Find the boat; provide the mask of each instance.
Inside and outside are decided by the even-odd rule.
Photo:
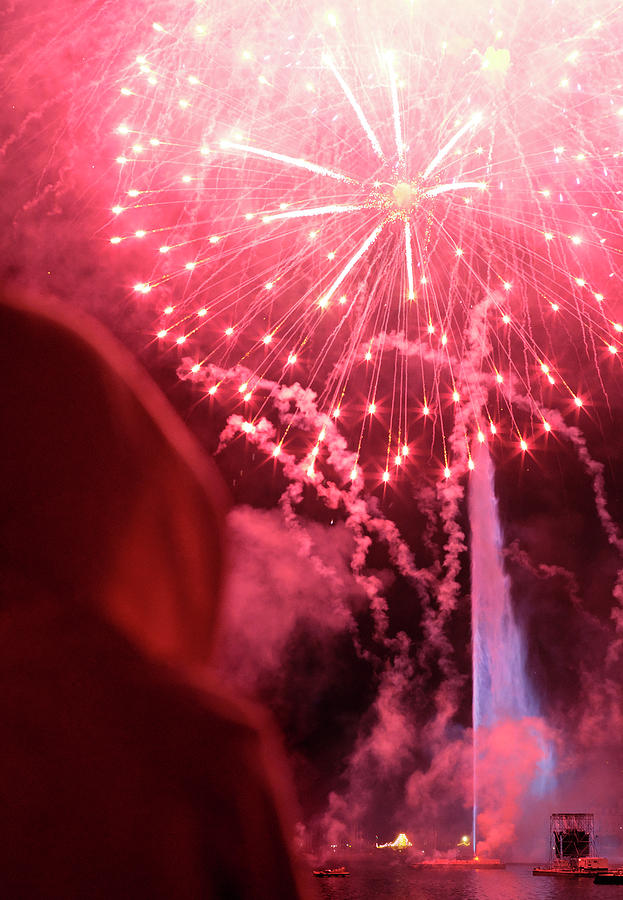
[[[594,882],[596,884],[623,884],[623,869],[618,869],[605,873],[599,873],[595,875]]]
[[[350,876],[350,871],[349,873],[343,865],[342,867],[330,868],[313,870],[313,875],[317,877],[343,877]]]

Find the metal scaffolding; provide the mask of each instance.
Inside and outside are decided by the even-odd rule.
[[[594,813],[556,813],[550,815],[550,862],[554,864],[563,861],[570,862],[585,857],[596,857],[594,821]]]

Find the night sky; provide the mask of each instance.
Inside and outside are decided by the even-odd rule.
[[[504,557],[540,734],[546,733],[554,767],[540,784],[530,723],[516,722],[490,736],[482,811],[499,806],[499,816],[482,820],[483,851],[521,858],[546,856],[547,816],[561,809],[595,811],[605,851],[615,856],[623,809],[617,802],[623,774],[622,503],[623,403],[617,323],[622,319],[620,218],[623,183],[623,16],[611,3],[496,4],[477,4],[470,12],[409,2],[342,4],[318,12],[286,2],[234,4],[58,2],[50,9],[18,0],[0,15],[2,114],[0,125],[0,270],[3,281],[21,290],[48,293],[103,320],[145,365],[207,450],[214,455],[232,495],[230,577],[217,662],[225,680],[267,703],[280,725],[292,765],[306,833],[341,840],[357,833],[389,840],[405,830],[418,848],[448,850],[472,827],[471,529],[466,502],[476,430],[497,422],[498,435],[486,437],[494,465]],[[363,103],[384,147],[394,140],[389,71],[374,55],[391,38],[405,83],[401,109],[405,142],[419,172],[479,103],[486,112],[483,135],[465,135],[466,152],[435,183],[488,180],[487,197],[469,205],[459,190],[400,206],[394,184],[415,183],[400,168],[399,148],[387,164],[393,175],[381,212],[370,184],[385,171],[336,78],[320,61],[324,45]],[[362,241],[387,213],[383,233],[339,287],[357,301],[339,329],[302,303],[323,295]],[[357,186],[245,153],[224,154],[219,144],[227,128],[252,131],[255,145],[353,174]],[[363,212],[319,219],[321,250],[309,244],[310,218],[265,225],[243,219],[246,208],[278,214],[281,196],[297,209],[334,203],[361,203]],[[141,143],[158,133],[166,149],[121,166],[119,124],[142,117]],[[417,313],[396,298],[405,282],[403,223],[411,212],[416,282],[427,269],[434,287],[417,286]],[[187,118],[179,119],[180,83],[200,74]],[[160,81],[150,94],[134,60],[145,51]],[[117,218],[110,210],[134,183],[141,185],[138,203]],[[255,397],[244,406],[237,385],[245,367],[257,384]],[[284,367],[285,333],[302,344],[296,368]],[[394,467],[396,436],[409,425],[409,455]],[[176,247],[198,263],[199,276],[179,272]],[[224,343],[223,328],[231,321],[244,332],[233,348]],[[111,244],[111,237],[138,229],[141,219],[148,237]],[[186,325],[204,303],[210,308],[200,331]],[[200,48],[187,36],[200,20],[207,31]],[[209,146],[209,164],[201,168],[190,147]],[[329,417],[338,397],[344,397],[339,432]],[[542,360],[549,360],[558,386],[543,384]],[[556,207],[538,190],[545,186],[565,197]],[[322,446],[313,477],[308,472],[314,442]],[[443,331],[455,348],[449,356],[437,341]],[[275,354],[259,344],[274,329]],[[346,477],[354,461],[361,468],[355,485]],[[266,298],[265,279],[275,277],[277,291]],[[343,260],[327,271],[327,249]],[[498,320],[507,309],[513,321],[504,332]],[[365,412],[373,399],[380,408],[375,420]],[[366,347],[375,351],[369,367],[361,362]],[[555,235],[545,250],[543,222]],[[449,395],[461,386],[461,411]],[[282,438],[284,456],[270,454]],[[191,190],[179,181],[189,171]]]

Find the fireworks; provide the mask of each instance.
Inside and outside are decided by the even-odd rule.
[[[264,447],[280,460],[289,448],[311,479],[321,472],[335,434],[344,434],[350,451],[342,478],[369,477],[386,484],[424,453],[434,458],[441,478],[473,467],[471,446],[486,440],[504,440],[524,454],[545,443],[557,422],[578,420],[618,371],[623,328],[616,314],[621,251],[619,182],[623,149],[623,85],[618,83],[622,18],[617,8],[566,3],[472,8],[391,1],[319,12],[301,7],[236,10],[217,20],[207,4],[177,5],[172,18],[154,24],[151,37],[120,79],[120,178],[111,243],[139,242],[152,257],[135,289],[154,312],[154,335],[164,348],[179,346],[187,375],[197,380],[211,403],[223,403],[246,435],[269,434]],[[297,428],[308,434],[303,451],[292,435]]]

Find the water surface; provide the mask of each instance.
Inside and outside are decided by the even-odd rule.
[[[334,900],[443,900],[600,900],[604,898],[623,898],[623,886],[595,885],[591,879],[574,879],[532,876],[532,865],[511,865],[503,870],[448,871],[416,870],[404,865],[391,865],[383,867],[356,864],[350,867],[351,875],[347,878],[314,878],[319,897]]]

